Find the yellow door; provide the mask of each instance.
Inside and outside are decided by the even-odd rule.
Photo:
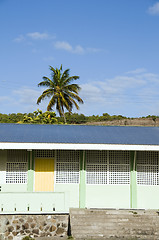
[[[35,161],[35,191],[53,191],[54,189],[54,160],[49,158],[36,158]]]

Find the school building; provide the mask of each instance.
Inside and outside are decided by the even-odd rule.
[[[68,125],[49,125],[15,124],[0,124],[0,214],[14,214],[25,213],[29,214],[38,213],[68,213],[70,208],[94,208],[135,209],[159,209],[159,127],[138,127],[104,126]]]

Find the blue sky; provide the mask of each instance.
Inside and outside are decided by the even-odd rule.
[[[3,113],[33,112],[38,108],[46,112],[47,100],[38,106],[35,102],[44,89],[36,87],[44,75],[50,77],[49,65],[59,68],[63,63],[63,69],[70,68],[70,74],[81,76],[77,83],[81,86],[80,96],[84,99],[84,104],[80,106],[80,113],[87,115],[101,115],[106,112],[110,114],[120,114],[129,117],[136,117],[149,115],[159,115],[159,1],[149,0],[60,0],[0,0],[0,108],[0,112]]]

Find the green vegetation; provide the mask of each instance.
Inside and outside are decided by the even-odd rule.
[[[9,115],[0,113],[0,123],[17,123],[36,124],[64,124],[65,122],[63,117],[57,117],[55,113],[55,112],[50,111],[42,112],[42,111],[38,109],[32,113],[20,113],[14,114],[16,113],[8,114]],[[67,124],[83,124],[101,122],[111,121],[118,120],[124,120],[122,125],[127,125],[126,123],[129,118],[126,117],[121,115],[112,115],[112,116],[107,113],[103,113],[102,116],[97,115],[87,116],[83,115],[85,114],[72,113],[66,112],[65,115],[65,119],[66,117]],[[158,118],[159,120],[159,116],[152,116],[150,115],[145,117],[139,118],[137,119],[150,119],[154,121],[155,123]]]
[[[43,76],[43,81],[38,84],[38,86],[47,87],[49,87],[44,91],[43,91],[42,95],[38,98],[37,103],[38,104],[43,100],[46,98],[51,98],[47,107],[47,111],[51,111],[53,106],[56,106],[56,109],[60,116],[64,118],[64,122],[66,123],[66,119],[65,115],[64,110],[65,109],[71,114],[73,106],[75,106],[78,111],[79,107],[77,103],[83,103],[83,100],[79,97],[78,93],[80,89],[79,85],[71,82],[74,82],[72,81],[79,79],[79,76],[69,76],[69,69],[67,69],[62,73],[62,66],[58,69],[54,69],[51,65],[50,67],[52,79],[50,79],[47,77]]]
[[[88,122],[88,117],[84,116],[86,115],[75,113],[71,114],[67,112],[65,115],[67,123],[68,124],[83,124],[87,122]],[[59,117],[57,117],[58,121],[59,122],[63,122],[63,118]]]
[[[22,238],[22,240],[35,240],[35,239],[28,236],[24,236],[26,237]]]
[[[17,123],[21,121],[22,121],[25,114],[24,112],[24,114],[20,113],[15,114],[17,113],[7,114],[9,115],[0,113],[0,123]]]
[[[56,119],[56,114],[53,112],[46,111],[45,113],[42,113],[42,111],[38,109],[38,110],[33,112],[33,114],[31,114],[31,113],[27,115],[26,113],[23,118],[19,123],[24,123],[39,124],[57,124],[58,122],[57,117]]]

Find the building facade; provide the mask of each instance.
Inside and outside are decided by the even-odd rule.
[[[120,127],[92,126],[30,125],[0,124],[0,214],[15,213],[68,213],[70,208],[92,208],[159,209],[159,128],[129,127]]]

